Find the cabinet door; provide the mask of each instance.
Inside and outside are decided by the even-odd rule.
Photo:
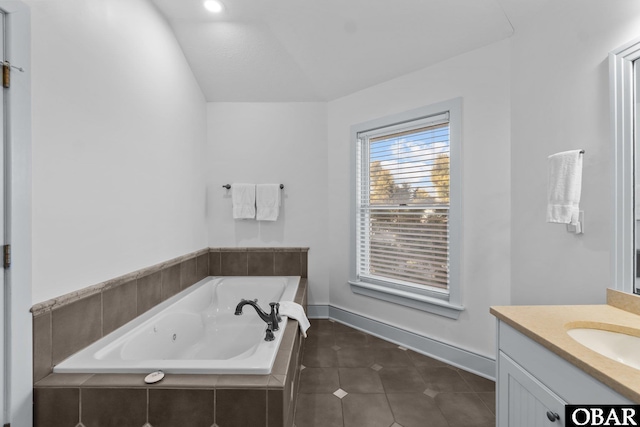
[[[564,426],[564,407],[566,403],[559,397],[520,366],[503,353],[499,351],[498,394],[498,427],[555,427]]]

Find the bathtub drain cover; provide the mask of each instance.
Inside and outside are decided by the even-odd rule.
[[[164,374],[163,372],[159,370],[151,373],[145,377],[145,383],[150,384],[156,383],[160,381],[164,378]]]

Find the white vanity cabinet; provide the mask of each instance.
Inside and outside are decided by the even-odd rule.
[[[534,427],[549,426],[564,426],[564,401],[519,365],[501,351],[499,363],[500,369],[498,381],[498,426]]]
[[[498,319],[497,386],[497,427],[552,427],[565,425],[565,404],[628,404],[632,402],[546,348],[522,334],[504,322]]]

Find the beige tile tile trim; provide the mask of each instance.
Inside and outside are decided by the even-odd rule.
[[[148,267],[79,290],[33,305],[31,309],[33,316],[36,316],[79,300],[81,299],[101,292],[147,275],[155,273],[164,269],[181,263],[187,260],[212,252],[308,252],[309,248],[304,247],[292,248],[269,248],[254,247],[250,248],[206,248]]]
[[[210,248],[208,252],[308,252],[310,248],[306,247],[241,247],[234,247],[232,248]]]
[[[34,305],[31,309],[32,314],[35,316],[77,301],[81,299],[101,292],[139,278],[162,270],[163,269],[179,264],[184,261],[209,253],[209,248],[205,248],[176,258],[117,277],[55,298]]]

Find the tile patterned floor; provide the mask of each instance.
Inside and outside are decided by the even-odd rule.
[[[495,383],[491,381],[353,329],[339,323],[326,320],[311,320],[312,326],[305,344],[295,420],[295,427],[489,427],[495,425]]]

